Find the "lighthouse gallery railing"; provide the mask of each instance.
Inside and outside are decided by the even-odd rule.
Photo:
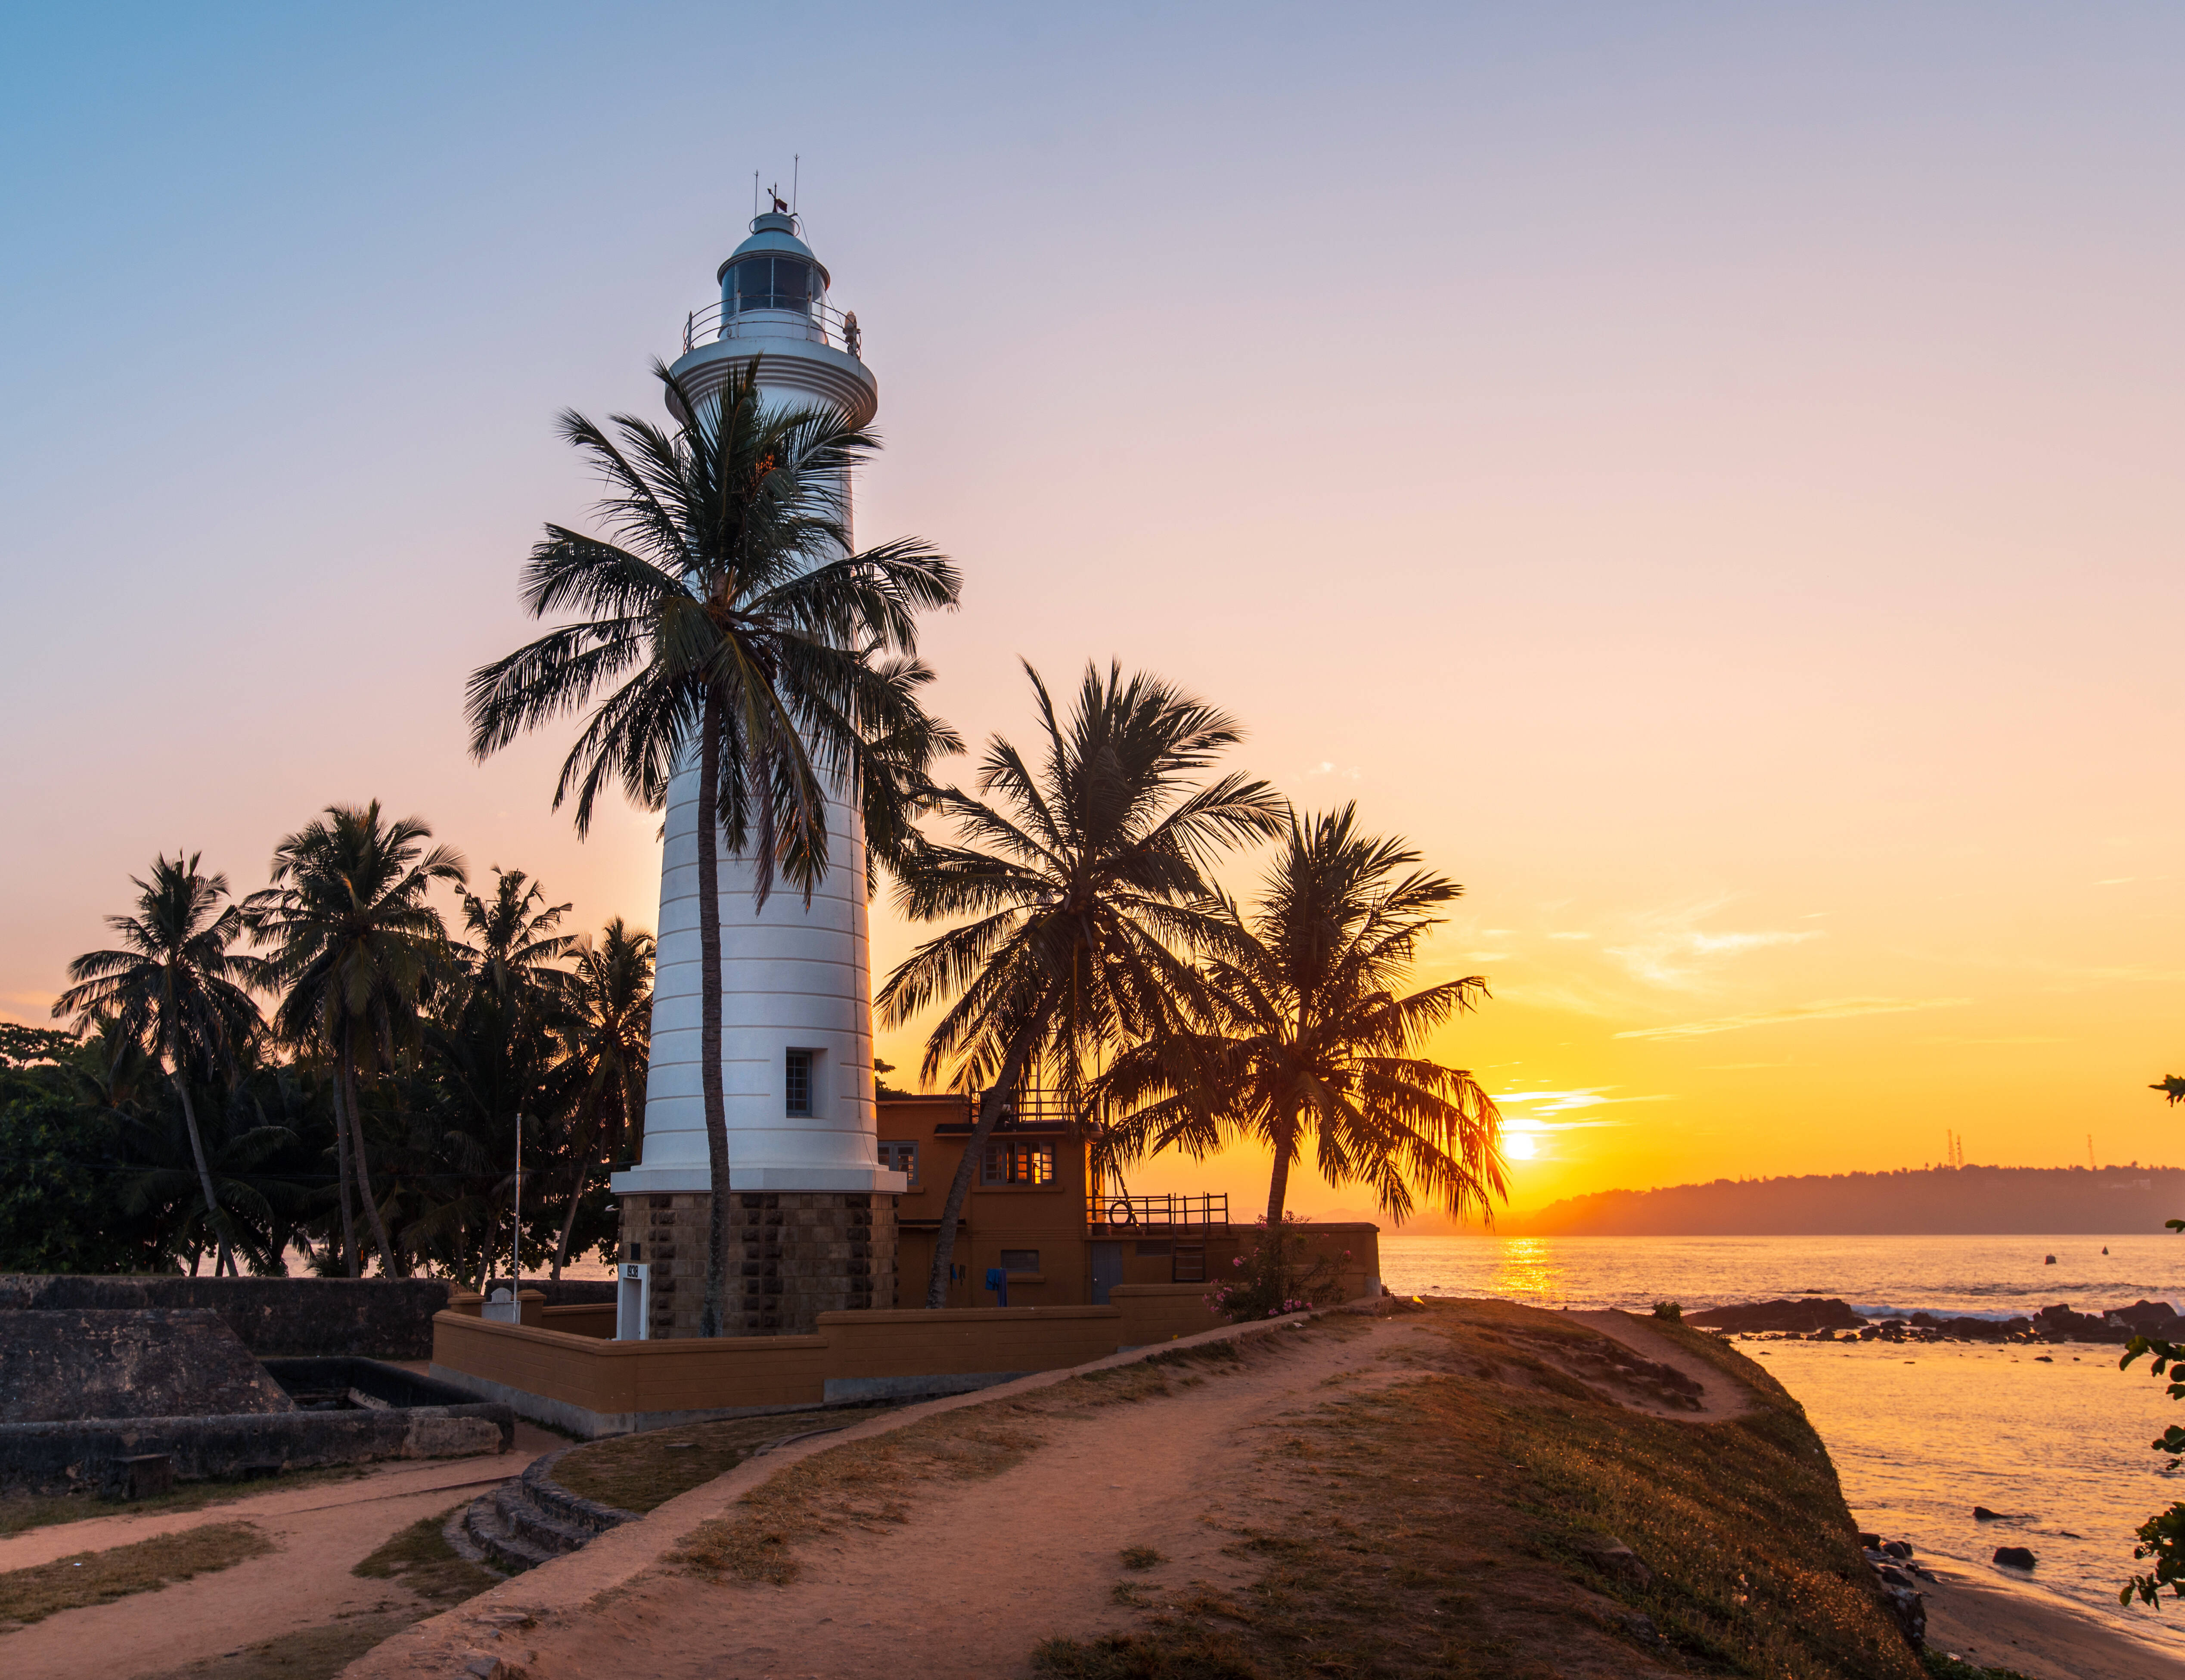
[[[701,345],[745,338],[798,338],[844,350],[853,356],[861,356],[861,334],[853,319],[823,300],[813,300],[800,306],[737,310],[719,300],[688,316],[682,349],[685,354]]]

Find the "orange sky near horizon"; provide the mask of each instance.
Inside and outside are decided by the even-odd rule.
[[[888,448],[860,490],[861,535],[925,535],[963,565],[965,606],[930,630],[936,705],[974,740],[1029,726],[1020,654],[1063,683],[1089,658],[1156,669],[1238,713],[1251,732],[1235,759],[1311,809],[1350,799],[1467,888],[1419,975],[1484,974],[1494,996],[1434,1045],[1497,1094],[1530,1156],[1512,1162],[1512,1208],[1602,1188],[1939,1162],[1950,1129],[1977,1163],[2179,1160],[2153,1079],[2185,1069],[2185,804],[2171,632],[2185,605],[2177,489],[2185,236],[2162,214],[2185,156],[2185,17],[2129,6],[2097,20],[2002,7],[1913,17],[1879,5],[1816,15],[1408,9],[1244,32],[1218,17],[1018,20],[1003,31],[860,14],[816,133],[819,67],[785,70],[729,118],[657,100],[653,59],[602,20],[549,7],[534,38],[458,20],[433,56],[375,21],[298,23],[292,51],[328,76],[276,75],[270,46],[145,35],[92,81],[62,78],[3,117],[52,169],[11,188],[29,260],[0,283],[10,315],[50,328],[10,346],[0,479],[17,520],[0,657],[9,811],[0,878],[0,1016],[34,1022],[155,850],[187,845],[253,889],[277,840],[329,801],[380,797],[487,864],[528,868],[585,923],[656,916],[655,819],[618,809],[581,845],[546,804],[561,735],[474,767],[462,752],[462,676],[523,636],[515,571],[542,520],[580,520],[593,488],[550,430],[556,408],[656,410],[646,376],[741,232],[749,166],[801,164],[809,236],[864,326]],[[1265,1162],[1245,1153],[1145,1166],[1131,1184],[1264,1197]],[[549,117],[579,93],[615,124],[584,144]],[[884,908],[875,914],[876,977],[917,937]],[[1305,1173],[1292,1204],[1310,1212],[1367,1205]],[[718,194],[662,163],[726,159]],[[112,470],[117,414],[142,462]]]

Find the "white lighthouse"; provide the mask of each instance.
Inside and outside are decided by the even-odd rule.
[[[780,883],[762,908],[756,904],[753,864],[724,850],[720,860],[724,1083],[731,1199],[726,1334],[808,1333],[818,1311],[895,1305],[895,1196],[905,1179],[877,1165],[865,854],[858,803],[838,787],[829,804],[830,870],[811,899]],[[621,1209],[623,1273],[642,1267],[645,1335],[696,1335],[704,1289],[711,1184],[701,1082],[701,902],[698,888],[697,771],[693,763],[673,780],[666,814],[651,1059],[641,1163],[611,1180]],[[750,235],[719,267],[720,301],[690,316],[673,373],[696,401],[714,400],[732,372],[758,358],[762,395],[774,405],[828,403],[863,424],[877,412],[877,381],[863,362],[857,325],[829,304],[830,275],[801,238],[795,216],[778,211],[755,217]]]

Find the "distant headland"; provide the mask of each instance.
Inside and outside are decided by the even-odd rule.
[[[2048,1168],[1970,1166],[1843,1174],[1729,1179],[1640,1190],[1612,1190],[1561,1200],[1531,1213],[1497,1220],[1498,1234],[1520,1235],[2160,1235],[2168,1218],[2185,1217],[2185,1168],[2134,1167]]]

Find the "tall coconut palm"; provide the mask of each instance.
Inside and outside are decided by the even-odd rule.
[[[558,966],[578,944],[577,937],[555,932],[573,904],[547,904],[542,885],[520,870],[505,871],[493,865],[496,889],[490,899],[467,891],[460,895],[464,930],[472,941],[459,950],[470,969],[472,986],[490,994],[501,1008],[511,1013],[543,1009],[568,995],[571,976]]]
[[[376,800],[363,807],[328,806],[321,818],[281,841],[273,859],[271,886],[246,900],[243,913],[254,938],[273,950],[266,970],[286,993],[275,1015],[276,1028],[293,1044],[320,1046],[330,1057],[336,1077],[336,1126],[345,1263],[352,1278],[362,1271],[351,1212],[352,1173],[386,1275],[396,1274],[396,1259],[373,1189],[357,1087],[362,1068],[393,1070],[399,1050],[416,1040],[419,1008],[433,988],[450,977],[451,961],[444,922],[428,896],[436,882],[462,888],[467,876],[460,854],[447,846],[426,847],[433,831],[421,818],[387,820]]]
[[[135,914],[108,917],[108,926],[121,937],[121,949],[86,953],[70,965],[69,976],[75,983],[52,1006],[54,1016],[73,1016],[81,1028],[104,1016],[162,1057],[181,1106],[207,1224],[220,1246],[216,1269],[232,1269],[231,1246],[190,1089],[192,1076],[233,1067],[238,1053],[262,1025],[259,1011],[246,989],[260,977],[257,960],[231,949],[243,934],[243,921],[224,876],[199,873],[200,854],[157,858],[149,881],[131,877],[138,893]]]
[[[918,741],[917,686],[888,663],[914,655],[918,612],[956,603],[958,578],[947,559],[914,539],[851,553],[847,497],[852,474],[877,448],[874,435],[835,408],[768,405],[757,359],[733,373],[716,400],[695,400],[664,366],[654,368],[686,423],[672,431],[623,414],[603,426],[569,412],[561,429],[606,480],[600,537],[550,524],[525,568],[522,600],[534,619],[571,613],[572,620],[472,675],[467,692],[472,753],[481,759],[567,714],[590,713],[561,770],[554,805],[573,798],[578,832],[588,831],[599,792],[614,783],[644,809],[660,809],[677,770],[696,762],[701,949],[701,1074],[712,1190],[703,1335],[719,1334],[725,1285],[729,1174],[723,1087],[718,849],[750,856],[762,900],[780,875],[810,898],[827,870],[827,804],[832,790],[863,784],[872,742]]]
[[[885,1024],[896,1027],[947,1000],[925,1046],[921,1077],[985,1089],[971,1136],[942,1208],[926,1305],[944,1306],[956,1224],[989,1135],[1031,1071],[1043,1071],[1071,1110],[1083,1108],[1090,1078],[1104,1059],[1170,1023],[1198,982],[1170,942],[1189,926],[1188,905],[1209,893],[1204,871],[1223,848],[1281,832],[1284,805],[1271,787],[1238,774],[1196,780],[1241,734],[1232,718],[1155,676],[1086,668],[1071,717],[1062,720],[1042,679],[1026,664],[1043,736],[1037,769],[1005,738],[990,740],[973,794],[950,787],[933,796],[958,828],[958,843],[922,846],[907,862],[897,898],[912,919],[971,918],[919,947],[890,976],[876,1001]]]
[[[578,1146],[578,1168],[556,1253],[553,1275],[560,1275],[592,1166],[601,1158],[611,1162],[629,1144],[641,1148],[644,1085],[649,1058],[655,941],[645,930],[631,930],[618,916],[607,922],[598,942],[580,941],[573,982],[574,1020],[568,1032],[570,1056],[583,1079]]]
[[[1125,1115],[1117,1128],[1125,1152],[1178,1145],[1197,1153],[1238,1137],[1260,1144],[1273,1156],[1265,1214],[1271,1239],[1282,1229],[1291,1173],[1310,1144],[1316,1167],[1331,1186],[1363,1180],[1384,1211],[1400,1219],[1413,1207],[1413,1187],[1452,1214],[1485,1210],[1506,1190],[1496,1106],[1468,1072],[1439,1064],[1418,1053],[1430,1033],[1485,994],[1485,982],[1476,975],[1405,993],[1400,991],[1422,939],[1461,888],[1419,867],[1420,854],[1400,840],[1361,835],[1354,807],[1293,820],[1249,913],[1224,896],[1208,900],[1193,933],[1207,955],[1193,1027],[1135,1046],[1107,1074],[1102,1096]]]
[[[572,905],[547,904],[542,886],[520,870],[504,871],[495,865],[496,889],[490,899],[467,892],[461,896],[464,930],[472,942],[458,948],[469,972],[468,997],[461,1009],[457,1029],[510,1045],[528,1035],[542,1035],[550,1047],[554,1032],[573,1024],[565,1018],[571,995],[571,975],[557,966],[577,944],[576,937],[555,932]],[[527,1112],[543,1123],[535,1112],[540,1087],[534,1084],[527,1103],[522,1087],[508,1093],[518,1098],[517,1110],[510,1117],[516,1136],[513,1212],[520,1218],[523,1128]],[[520,1230],[513,1236],[511,1281],[519,1281]],[[492,1058],[504,1067],[521,1066],[530,1059],[519,1056]],[[497,1133],[496,1115],[487,1113],[489,1127]]]

